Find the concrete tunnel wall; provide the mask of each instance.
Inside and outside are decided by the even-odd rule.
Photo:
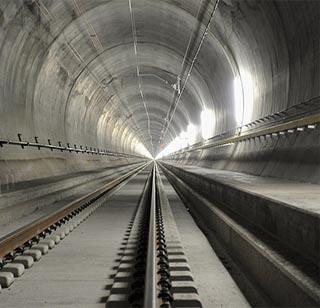
[[[185,164],[196,165],[200,167],[207,167],[215,169],[228,170],[262,176],[268,176],[310,183],[320,183],[320,129],[313,131],[305,131],[297,135],[290,135],[286,137],[251,139],[240,143],[228,144],[220,147],[186,153],[180,153],[169,158],[165,159],[165,161],[177,164]]]
[[[302,106],[302,111],[308,114],[308,103],[311,110],[320,104],[320,72],[319,68],[320,52],[320,3],[313,1],[306,3],[278,1],[259,3],[252,1],[247,9],[255,10],[256,14],[245,14],[245,3],[238,3],[237,10],[228,11],[242,13],[242,19],[241,23],[233,14],[233,22],[237,19],[237,27],[233,28],[237,34],[238,46],[231,35],[230,45],[238,67],[248,67],[250,73],[254,72],[255,84],[260,90],[260,94],[254,93],[255,101],[252,120],[261,118],[265,115],[287,110],[288,114],[302,103],[307,103]],[[280,138],[260,138],[199,151],[181,152],[166,159],[170,162],[182,164],[188,164],[247,173],[256,175],[277,177],[281,178],[314,183],[320,183],[320,132],[319,127],[315,130],[306,130],[300,134],[291,135]],[[262,28],[261,21],[265,22]],[[243,34],[244,30],[248,36]]]
[[[198,1],[160,1],[138,0],[130,1],[134,15],[138,54],[134,53],[132,18],[127,0],[100,1],[75,1],[68,0],[42,1],[2,0],[0,4],[0,138],[16,139],[17,133],[21,133],[24,140],[32,141],[35,135],[39,140],[84,145],[129,153],[137,153],[137,143],[141,143],[151,152],[158,153],[160,145],[167,144],[191,123],[200,126],[200,113],[204,107],[214,109],[214,134],[232,131],[240,124],[236,122],[233,83],[237,76],[244,80],[249,77],[252,87],[248,95],[253,99],[252,121],[266,115],[287,109],[302,102],[318,100],[320,93],[320,5],[318,1],[243,1],[221,0],[184,92],[174,114],[172,112],[172,87],[181,71],[182,80],[187,74],[187,68],[181,65],[191,33],[192,42],[188,56],[192,59],[214,6],[214,1],[203,1],[201,8]],[[319,136],[319,130],[294,136],[290,139],[257,144],[253,142],[174,157],[176,161],[256,174],[277,176],[305,181],[319,182]],[[88,155],[54,152],[48,150],[24,149],[8,146],[0,149],[0,170],[2,182],[6,182],[9,176],[18,181],[137,161],[134,159],[116,159],[95,157]],[[162,132],[166,118],[172,116],[172,122],[164,136]],[[137,78],[137,62],[142,76]],[[195,141],[201,141],[200,130]]]

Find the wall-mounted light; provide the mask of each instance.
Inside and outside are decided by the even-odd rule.
[[[234,80],[234,94],[235,112],[235,116],[237,124],[240,125],[242,124],[243,120],[244,107],[243,104],[243,92],[242,83],[239,75]]]
[[[203,139],[207,139],[213,136],[214,132],[214,113],[212,109],[209,109],[205,108],[201,113],[201,131]]]
[[[190,123],[187,128],[187,135],[188,145],[193,145],[196,141],[197,131],[197,127],[194,125]]]
[[[141,154],[141,155],[146,157],[148,158],[152,158],[152,156],[148,150],[146,148],[141,142],[137,142],[135,146],[135,150],[137,154]]]
[[[241,72],[241,74],[234,79],[234,92],[235,114],[235,118],[238,125],[243,125],[250,122],[252,120],[253,104],[253,85],[252,78],[250,74],[246,72]]]
[[[188,146],[188,135],[186,131],[182,131],[180,134],[179,139],[180,149],[181,149]]]

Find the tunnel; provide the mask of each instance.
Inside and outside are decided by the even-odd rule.
[[[0,307],[167,307],[320,307],[320,0],[0,0]]]

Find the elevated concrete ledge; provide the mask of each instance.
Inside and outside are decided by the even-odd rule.
[[[35,211],[53,204],[59,201],[59,204],[55,204],[53,208],[59,206],[60,202],[64,203],[64,199],[71,198],[75,195],[83,194],[83,190],[87,184],[91,185],[96,185],[98,189],[99,180],[101,182],[108,179],[114,175],[118,175],[126,172],[130,168],[134,168],[134,164],[130,164],[123,166],[117,166],[114,168],[110,168],[101,170],[97,170],[86,175],[82,175],[74,178],[70,177],[65,180],[59,177],[60,181],[51,182],[49,179],[42,181],[40,185],[28,186],[27,188],[14,191],[7,194],[0,195],[0,232],[3,226],[5,226],[16,220],[29,215]],[[4,227],[6,233],[10,232],[7,227]],[[35,184],[39,182],[39,180],[35,180]]]
[[[84,172],[80,172],[58,176],[50,177],[41,179],[37,179],[33,181],[19,182],[15,184],[10,184],[10,190],[6,190],[5,188],[2,188],[0,196],[0,209],[10,206],[19,202],[23,202],[24,200],[28,200],[31,196],[34,198],[39,197],[52,192],[59,190],[68,188],[95,179],[101,178],[127,169],[136,164],[128,164],[119,166],[103,168],[98,169]]]
[[[231,211],[227,214],[213,203],[199,194],[182,180],[175,176],[170,170],[166,169],[165,173],[187,206],[199,225],[212,232],[217,236],[232,258],[241,265],[246,272],[273,301],[275,305],[281,305],[291,307],[304,306],[311,307],[318,306],[320,302],[319,270],[313,264],[313,277],[310,276],[310,265],[308,261],[300,260],[300,264],[296,264],[291,260],[296,258],[296,253],[291,250],[291,259],[290,256],[290,249],[281,249],[277,250],[274,244],[278,241],[269,236],[262,237],[253,229],[244,224],[239,223],[234,217],[229,215]]]
[[[314,205],[314,211],[312,211],[310,205],[307,210],[302,203],[299,208],[297,202],[293,205],[270,197],[270,194],[263,195],[261,188],[258,194],[253,191],[258,187],[262,188],[263,182],[259,183],[259,177],[255,177],[250,176],[252,179],[257,178],[257,181],[252,181],[252,190],[250,191],[236,185],[236,181],[233,179],[232,184],[225,181],[219,181],[219,177],[215,178],[208,168],[207,174],[199,174],[199,169],[196,173],[197,168],[190,168],[188,166],[163,163],[163,165],[184,182],[207,199],[213,202],[216,202],[220,209],[227,209],[235,213],[262,231],[265,232],[278,240],[284,245],[291,248],[308,260],[319,266],[320,217],[319,213],[320,209],[316,199],[313,199]],[[281,181],[276,180],[276,186],[281,185]],[[304,198],[304,194],[302,190],[300,198]],[[287,200],[290,201],[290,193]],[[248,186],[251,186],[249,181]]]

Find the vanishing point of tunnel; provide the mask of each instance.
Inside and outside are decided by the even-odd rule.
[[[320,307],[320,0],[0,0],[0,307],[141,307],[145,308],[202,307]]]

